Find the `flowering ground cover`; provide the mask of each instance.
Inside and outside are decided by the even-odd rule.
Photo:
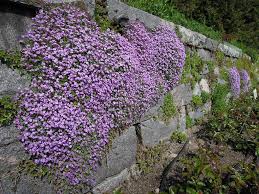
[[[97,167],[104,149],[108,143],[109,133],[113,130],[121,129],[133,124],[149,108],[157,101],[160,96],[175,87],[180,79],[185,59],[185,52],[184,47],[174,32],[168,26],[160,26],[153,31],[148,31],[142,23],[137,22],[129,23],[123,36],[110,30],[101,31],[97,24],[84,12],[74,6],[65,6],[40,11],[33,21],[32,29],[23,37],[22,66],[32,74],[32,82],[30,88],[19,95],[20,110],[15,121],[16,125],[21,132],[20,140],[35,162],[55,170],[58,177],[67,181],[72,185],[93,183],[91,176]]]

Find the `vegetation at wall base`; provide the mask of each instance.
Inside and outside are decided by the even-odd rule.
[[[214,112],[214,113],[204,125],[204,129],[199,132],[199,137],[219,143],[228,144],[233,147],[233,149],[240,151],[246,154],[250,154],[255,156],[257,151],[259,147],[259,128],[258,130],[259,122],[259,104],[256,100],[249,96],[244,96],[239,99],[230,102],[227,108],[223,110],[222,104],[218,107],[218,111],[221,110],[225,114],[219,114],[218,112]],[[217,103],[222,103],[221,101]]]
[[[258,169],[255,164],[251,164],[239,162],[235,162],[224,164],[221,160],[221,154],[216,150],[204,146],[199,148],[198,152],[195,154],[190,154],[180,159],[174,170],[173,176],[168,178],[168,183],[169,187],[166,193],[171,194],[196,194],[200,193],[207,194],[215,194],[222,193],[234,194],[238,193],[245,194],[253,194],[258,192],[259,187],[258,183],[259,173]]]

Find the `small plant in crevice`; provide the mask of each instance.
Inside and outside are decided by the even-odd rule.
[[[206,92],[207,91],[202,91],[201,93],[201,97],[203,104],[204,104],[210,100],[211,98],[211,97],[210,93]]]
[[[215,59],[218,66],[223,66],[224,64],[225,55],[224,54],[222,51],[217,50],[215,54]]]
[[[204,62],[202,60],[196,52],[192,53],[188,52],[186,55],[186,57],[185,64],[181,81],[181,83],[188,84],[186,83],[191,83],[192,86],[194,86],[196,82],[200,81],[201,77],[200,73],[202,72],[204,66]]]
[[[17,113],[17,103],[9,96],[4,96],[0,98],[0,126],[3,126],[10,125],[15,117]]]
[[[21,53],[18,51],[10,51],[0,50],[0,61],[1,61],[3,65],[4,64],[13,69],[19,69],[23,68],[21,66]]]
[[[188,115],[186,117],[186,127],[187,129],[192,127],[194,124],[194,122],[192,118]]]
[[[94,18],[96,22],[99,26],[102,31],[107,31],[105,30],[110,29],[116,32],[117,32],[121,33],[122,31],[121,27],[117,24],[109,19],[108,15],[107,4],[107,0],[97,0],[96,3],[94,15]]]
[[[173,97],[171,93],[167,93],[164,98],[164,100],[163,104],[161,108],[162,114],[162,116],[165,121],[169,121],[172,117],[176,115],[176,112],[177,110],[173,100]]]
[[[171,135],[171,141],[178,143],[184,143],[187,139],[187,134],[184,132],[180,131],[176,130],[178,131],[174,131]]]
[[[201,96],[197,95],[193,95],[195,96],[192,96],[192,105],[196,108],[197,108],[203,105],[204,104]]]
[[[218,83],[213,87],[211,99],[212,101],[212,113],[217,116],[226,114],[228,110],[229,106],[227,100],[227,96],[229,92],[229,88],[227,84],[220,84]]]
[[[159,164],[159,162],[163,161],[163,153],[164,153],[166,149],[166,145],[163,143],[159,143],[159,144],[151,148],[152,147],[140,147],[140,149],[138,151],[137,156],[136,163],[141,172],[142,172],[145,174],[153,172],[155,165]]]

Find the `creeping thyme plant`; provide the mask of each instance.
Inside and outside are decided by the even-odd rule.
[[[23,37],[22,64],[25,69],[32,73],[33,77],[30,89],[24,91],[19,95],[20,109],[15,122],[21,133],[20,139],[26,149],[31,155],[36,163],[56,170],[56,175],[72,185],[93,183],[92,175],[96,168],[106,144],[107,145],[110,131],[129,126],[157,101],[160,95],[165,93],[176,85],[180,79],[184,63],[185,55],[184,47],[174,32],[168,26],[159,26],[151,32],[146,29],[142,23],[134,22],[128,25],[125,32],[125,37],[110,30],[101,31],[97,24],[89,18],[87,14],[75,7],[67,6],[53,8],[49,10],[40,10],[37,16],[33,19],[34,23],[31,30]]]

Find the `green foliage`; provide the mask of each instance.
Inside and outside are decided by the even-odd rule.
[[[222,66],[226,64],[224,64],[224,60],[225,56],[224,53],[220,51],[216,51],[215,56],[216,62],[218,66]]]
[[[243,57],[239,58],[236,62],[236,65],[239,70],[244,69],[247,71],[250,77],[252,85],[252,87],[256,87],[257,85],[257,88],[259,84],[257,79],[259,74],[258,69],[258,64],[253,64],[249,59],[245,57]]]
[[[106,31],[109,28],[111,28],[111,23],[109,19],[108,20],[107,11],[105,5],[103,5],[99,3],[97,3],[96,6],[94,16],[95,20],[98,24],[100,27],[102,31]]]
[[[194,123],[193,122],[192,118],[188,115],[186,117],[186,127],[187,129],[192,127]]]
[[[47,178],[50,180],[52,175],[52,172],[45,166],[35,164],[32,160],[23,160],[19,165],[19,171],[20,173],[24,173],[29,175],[35,178],[37,178],[42,179],[46,177]]]
[[[229,41],[233,44],[240,48],[246,53],[253,57],[254,61],[258,60],[258,20],[258,10],[256,7],[258,3],[256,0],[252,0],[248,1],[244,0],[236,1],[225,1],[203,0],[192,0],[188,1],[184,0],[167,0],[170,2],[189,19],[194,19],[208,26],[210,26],[214,29],[217,30],[221,37],[224,41]]]
[[[9,96],[5,96],[1,98],[0,99],[0,126],[3,126],[11,124],[17,112],[17,106],[16,102],[14,102]]]
[[[137,155],[137,159],[136,163],[141,172],[142,172],[145,174],[153,172],[154,166],[163,160],[162,155],[164,152],[166,148],[164,144],[162,143],[159,144],[151,148],[147,147],[143,147],[139,150]]]
[[[167,121],[173,117],[174,115],[175,117],[176,112],[176,108],[174,104],[173,97],[171,93],[167,93],[164,98],[164,100],[163,104],[161,108],[163,116],[163,118],[166,122]]]
[[[185,142],[187,140],[187,136],[186,133],[179,131],[174,131],[171,136],[171,140],[174,142],[181,143]]]
[[[0,59],[3,64],[5,64],[9,67],[13,69],[21,69],[21,53],[17,51],[13,51],[11,53],[11,51],[9,52],[4,50],[0,50]]]
[[[212,140],[219,143],[226,143],[232,146],[236,150],[251,154],[256,155],[256,151],[259,147],[259,133],[258,129],[259,123],[259,105],[257,101],[250,97],[245,97],[238,100],[231,102],[229,106],[229,110],[226,111],[224,115],[212,115],[208,121],[205,125],[203,130],[201,131],[199,136],[206,139]]]
[[[97,0],[96,3],[95,9],[94,16],[95,21],[97,22],[102,31],[106,31],[107,29],[111,29],[117,32],[121,32],[121,27],[117,24],[116,24],[109,19],[108,15],[107,4],[107,0]]]
[[[211,97],[210,93],[203,91],[201,93],[201,97],[203,104],[204,104],[209,101]]]
[[[193,96],[192,97],[192,105],[197,108],[198,107],[202,106],[204,104],[201,96],[195,95]]]
[[[175,171],[178,174],[172,178],[171,182],[171,186],[169,189],[169,193],[186,194],[195,194],[202,193],[206,194],[217,193],[256,193],[259,185],[258,184],[259,173],[257,169],[254,164],[237,164],[239,163],[231,164],[222,164],[219,157],[218,153],[211,150],[207,148],[201,148],[196,155],[187,156],[181,159],[181,163]]]
[[[227,96],[229,92],[229,88],[228,85],[224,84],[218,84],[220,83],[216,84],[214,88],[213,87],[212,96],[212,110],[213,114],[218,116],[223,115],[227,112],[228,108],[229,107],[227,102],[226,101]]]
[[[194,20],[188,18],[183,14],[178,11],[174,6],[174,4],[167,0],[124,0],[131,6],[139,8],[154,15],[158,16],[162,18],[173,22],[173,23],[181,25],[192,30],[203,34],[211,38],[219,40],[221,37],[221,33],[220,33],[205,25]]]
[[[191,54],[188,51],[186,54],[185,64],[182,76],[181,83],[187,84],[185,83],[191,83],[192,85],[193,86],[196,82],[200,80],[201,78],[200,72],[201,72],[204,66],[204,64],[202,60],[198,55],[197,53]]]

